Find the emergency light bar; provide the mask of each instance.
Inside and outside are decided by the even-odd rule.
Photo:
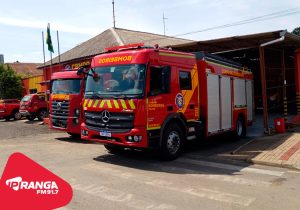
[[[124,49],[131,48],[143,47],[144,45],[144,43],[133,43],[135,44],[131,44],[120,46],[116,46],[105,48],[106,53],[108,51],[116,51]]]

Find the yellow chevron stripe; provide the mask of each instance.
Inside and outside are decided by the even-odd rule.
[[[108,106],[108,108],[112,108],[111,101],[110,100],[106,100],[106,102]]]
[[[93,100],[90,100],[87,106],[90,108],[93,102]]]
[[[96,100],[93,106],[94,108],[97,107],[97,106],[99,102],[99,100]]]
[[[117,100],[113,100],[113,101],[115,108],[119,109],[119,105]]]
[[[129,106],[130,104],[131,109],[136,109],[135,105],[132,99],[130,100],[129,101]]]
[[[106,100],[102,100],[99,106],[99,108],[103,108],[105,101]]]
[[[86,106],[88,99],[85,99],[84,102],[83,107],[87,107]]]
[[[121,101],[121,104],[124,109],[127,109],[127,106],[124,100],[123,99],[119,100]]]

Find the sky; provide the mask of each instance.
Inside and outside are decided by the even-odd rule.
[[[300,0],[208,0],[115,0],[116,27],[159,34],[164,34],[163,13],[165,17],[165,35],[195,40],[206,40],[241,35],[251,34],[286,29],[290,32],[295,28],[300,26]],[[60,53],[64,52],[112,27],[113,27],[112,8],[112,0],[53,0],[49,1],[33,0],[0,0],[0,54],[4,54],[4,62],[16,62],[43,63],[43,50],[42,31],[46,33],[47,23],[51,24],[51,35],[55,53],[53,57],[58,56],[56,32],[59,34]],[[51,58],[46,48],[46,61]]]

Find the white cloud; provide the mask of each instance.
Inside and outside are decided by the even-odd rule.
[[[24,20],[12,18],[4,17],[0,17],[0,24],[11,26],[22,27],[28,28],[32,28],[41,29],[41,30],[46,29],[47,25],[47,22],[43,21],[39,21],[33,20],[35,21],[29,20]],[[59,23],[55,23],[51,24],[51,29],[54,30],[58,30],[64,32],[76,33],[80,34],[95,35],[99,33],[100,31],[100,29],[89,27],[79,27],[66,25]]]

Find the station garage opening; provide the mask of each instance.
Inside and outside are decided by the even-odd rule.
[[[300,36],[295,35],[284,30],[277,31],[248,35],[231,37],[205,41],[200,41],[172,46],[173,50],[177,50],[190,52],[203,51],[218,55],[228,59],[236,61],[252,71],[254,76],[254,99],[255,122],[251,128],[253,137],[265,133],[269,134],[273,131],[274,125],[274,119],[283,118],[286,124],[295,124],[300,123],[299,117],[300,113]]]

